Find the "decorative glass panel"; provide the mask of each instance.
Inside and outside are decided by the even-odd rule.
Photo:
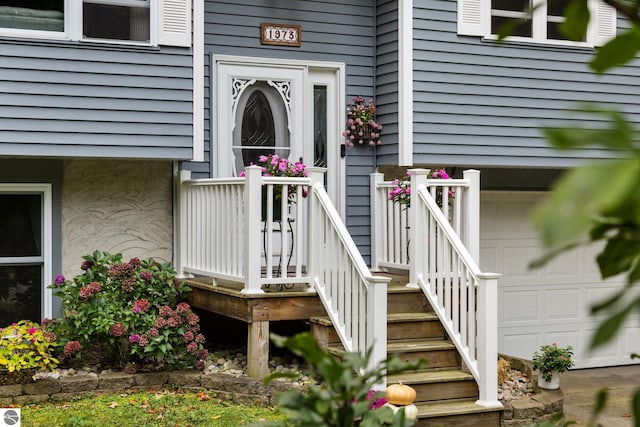
[[[314,166],[319,167],[327,167],[327,144],[326,140],[327,132],[327,86],[314,86]]]
[[[42,264],[36,264],[32,265],[0,265],[0,328],[23,319],[39,322],[42,320],[41,313]]]
[[[41,196],[37,194],[0,194],[0,257],[17,257],[38,256],[42,256],[41,241]]]
[[[244,165],[257,164],[259,155],[266,155],[275,153],[275,149],[270,147],[275,147],[275,131],[273,114],[267,98],[262,91],[254,91],[248,99],[242,119],[241,140],[242,147],[249,147],[242,149],[242,156]]]

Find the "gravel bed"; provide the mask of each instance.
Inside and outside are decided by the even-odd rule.
[[[515,369],[511,369],[509,374],[503,384],[498,386],[498,399],[504,401],[509,401],[522,399],[530,397],[534,392],[533,385],[527,375]]]

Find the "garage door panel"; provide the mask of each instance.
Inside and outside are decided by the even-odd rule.
[[[581,303],[581,293],[579,289],[572,288],[566,289],[558,288],[545,291],[544,318],[547,320],[580,320],[582,316]]]
[[[545,274],[556,277],[574,276],[581,273],[580,259],[581,259],[579,251],[573,251],[571,252],[563,253],[548,263],[542,270]]]
[[[540,314],[539,301],[539,292],[534,290],[514,290],[502,293],[502,320],[505,325],[513,323],[526,322],[534,321],[538,319]]]
[[[538,237],[530,222],[530,213],[536,203],[543,198],[544,193],[528,192],[483,192],[481,206],[481,268],[485,271],[493,271],[503,274],[498,281],[499,324],[498,348],[501,352],[528,359],[544,344],[574,345],[575,351],[575,360],[577,368],[640,363],[640,360],[630,361],[629,355],[633,352],[640,353],[640,313],[634,313],[634,319],[627,323],[612,343],[594,352],[588,350],[591,337],[598,324],[605,316],[591,317],[591,306],[609,296],[624,283],[623,278],[614,278],[605,282],[601,278],[594,258],[601,251],[602,245],[577,248],[560,256],[542,268],[533,270],[528,269],[528,264],[542,253]]]
[[[530,359],[532,354],[539,349],[538,341],[539,343],[540,341],[539,333],[515,333],[502,335],[499,344],[499,352],[510,355],[515,355],[524,354],[528,355],[526,358]]]
[[[623,334],[624,339],[623,348],[623,353],[624,357],[630,358],[632,353],[640,354],[640,327],[636,324],[637,325],[625,327]]]

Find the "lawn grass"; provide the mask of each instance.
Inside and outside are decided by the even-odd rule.
[[[160,391],[136,392],[78,398],[68,402],[48,402],[21,406],[22,427],[52,427],[153,426],[201,426],[234,427],[264,421],[283,421],[287,418],[277,409],[226,403],[205,392],[187,392],[167,390]]]

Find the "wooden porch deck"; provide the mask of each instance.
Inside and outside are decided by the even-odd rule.
[[[315,317],[323,317],[328,316],[319,298],[315,292],[305,291],[306,285],[296,284],[290,289],[279,289],[273,285],[264,289],[265,294],[249,295],[241,293],[243,287],[242,283],[219,280],[214,280],[208,276],[185,280],[192,289],[188,297],[188,301],[191,306],[219,315],[244,322],[248,324],[247,341],[247,375],[256,378],[262,378],[269,374],[269,325],[270,321],[308,320]],[[375,273],[392,278],[387,290],[394,292],[416,292],[416,290],[406,288],[407,275],[386,273]]]

